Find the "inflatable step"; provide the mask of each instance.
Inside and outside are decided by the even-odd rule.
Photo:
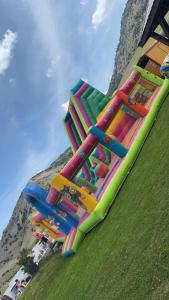
[[[77,230],[78,229],[76,229],[72,227],[69,234],[67,236],[63,244],[62,249],[62,256],[69,256],[74,254],[74,250],[73,252],[72,248],[74,240]]]

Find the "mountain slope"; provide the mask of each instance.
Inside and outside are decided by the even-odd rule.
[[[31,208],[26,202],[21,194],[17,202],[12,215],[7,226],[4,231],[0,243],[0,289],[6,285],[6,284],[16,271],[19,268],[16,264],[16,259],[18,255],[20,249],[24,247],[31,248],[34,241],[31,232],[33,227],[28,220],[28,217],[31,212]],[[69,148],[45,170],[32,177],[31,180],[39,184],[47,189],[51,178],[56,172],[60,171],[72,155],[72,151]]]
[[[112,95],[113,91],[117,88],[119,84],[126,67],[135,51],[138,46],[138,42],[140,38],[145,15],[148,2],[147,0],[128,0],[124,11],[122,16],[121,23],[120,37],[116,52],[114,68],[113,74],[110,83],[108,91],[108,95]]]

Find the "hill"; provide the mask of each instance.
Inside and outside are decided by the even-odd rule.
[[[108,95],[112,95],[113,91],[117,88],[122,78],[124,72],[134,53],[138,46],[138,44],[142,31],[148,1],[146,0],[138,1],[140,0],[128,0],[124,11],[122,16],[121,23],[120,37],[116,52],[115,59],[114,69],[112,77],[110,83],[108,91]]]
[[[3,232],[1,241],[0,242],[0,289],[4,289],[6,285],[10,279],[15,273],[18,268],[16,264],[16,259],[21,248],[25,247],[27,248],[31,248],[34,242],[31,232],[33,227],[28,221],[28,217],[31,212],[31,208],[24,200],[22,194],[21,194],[17,202],[12,215],[7,226]],[[73,154],[69,148],[45,170],[39,173],[30,179],[30,180],[35,182],[39,184],[45,188],[48,188],[50,177],[54,175],[56,172],[60,171]]]

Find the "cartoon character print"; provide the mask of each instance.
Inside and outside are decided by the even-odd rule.
[[[64,197],[68,200],[72,202],[75,206],[82,205],[80,201],[80,198],[83,199],[86,197],[78,191],[72,186],[64,186],[64,188],[61,192]]]

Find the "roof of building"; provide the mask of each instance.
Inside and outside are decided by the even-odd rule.
[[[150,0],[148,5],[147,12],[143,29],[143,31],[139,44],[142,48],[147,41],[149,37],[152,37],[169,46],[169,26],[165,18],[164,18],[166,14],[169,10],[169,1],[167,0]],[[156,29],[158,25],[160,25],[163,31],[163,33],[164,34],[155,32]]]

